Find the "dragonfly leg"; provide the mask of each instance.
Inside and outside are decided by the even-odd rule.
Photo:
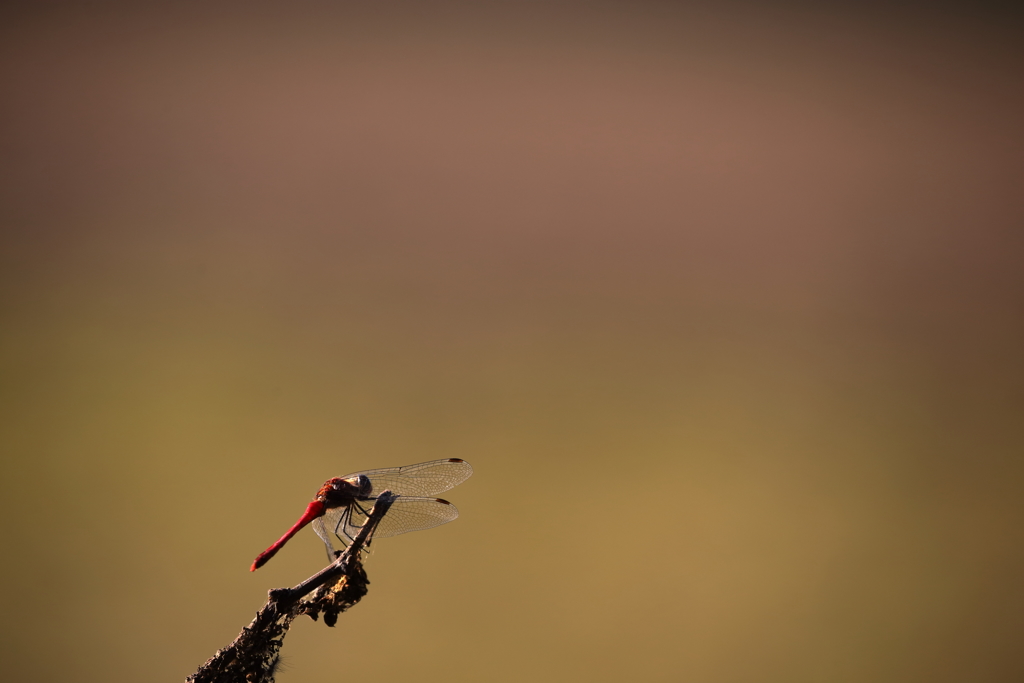
[[[345,510],[339,517],[338,522],[333,531],[335,535],[343,545],[348,546],[355,539],[348,531],[351,521],[352,506],[348,506]]]
[[[352,507],[356,508],[363,517],[362,521],[359,525],[351,524],[351,518],[350,523],[354,534],[358,534],[358,531],[367,520],[371,511],[365,507],[358,501],[353,501]],[[368,549],[372,543],[372,534],[367,540],[364,545]],[[372,500],[375,504],[376,499]]]

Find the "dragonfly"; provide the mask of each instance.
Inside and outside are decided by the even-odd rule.
[[[297,522],[277,541],[257,556],[249,571],[255,571],[269,560],[300,530],[310,524],[326,546],[329,559],[337,557],[332,538],[347,546],[355,538],[380,493],[389,490],[398,497],[373,533],[371,540],[430,528],[453,521],[458,517],[458,509],[446,500],[432,497],[463,483],[474,471],[468,462],[456,457],[404,466],[363,471],[327,480]]]

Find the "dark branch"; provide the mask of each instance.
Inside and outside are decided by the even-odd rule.
[[[334,562],[296,586],[271,590],[266,604],[260,609],[255,618],[230,645],[219,651],[194,674],[187,679],[187,683],[273,683],[283,640],[292,621],[300,614],[306,614],[315,620],[323,612],[325,625],[333,626],[339,614],[357,603],[367,592],[368,579],[361,563],[361,553],[375,529],[396,498],[389,490],[379,496],[357,536]]]

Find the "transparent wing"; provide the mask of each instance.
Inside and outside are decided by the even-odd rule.
[[[395,501],[374,532],[372,538],[385,538],[413,531],[423,530],[453,521],[459,514],[457,508],[447,501],[435,498],[399,496]],[[374,501],[359,501],[350,506],[331,509],[325,515],[314,522],[314,529],[328,547],[329,555],[333,555],[334,548],[331,539],[338,539],[342,544],[347,545],[355,538],[366,519]]]
[[[436,498],[398,497],[374,532],[373,538],[386,538],[413,531],[423,530],[441,525],[455,520],[459,514],[458,509],[448,501]],[[360,527],[366,519],[361,510],[353,509],[352,521]]]
[[[335,550],[332,542],[332,538],[337,538],[333,531],[328,530],[336,527],[334,525],[339,524],[339,520],[333,519],[331,513],[336,511],[332,510],[323,516],[318,518],[313,521],[312,526],[316,533],[326,545],[329,560],[335,560]],[[347,508],[338,508],[339,511],[349,509]],[[338,514],[333,517],[338,517]]]
[[[370,479],[372,485],[371,496],[375,496],[388,489],[396,495],[421,497],[433,496],[453,488],[472,476],[473,470],[469,463],[463,460],[453,458],[432,461],[400,467],[369,470],[346,475],[349,478],[365,475]]]

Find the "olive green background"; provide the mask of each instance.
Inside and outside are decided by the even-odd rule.
[[[362,469],[459,456],[475,465],[474,477],[447,495],[463,513],[453,525],[382,541],[368,562],[372,592],[333,629],[302,619],[286,639],[284,681],[367,680],[467,681],[1004,681],[1024,679],[1024,412],[1024,105],[1020,35],[1000,14],[644,2],[583,5],[330,5],[39,8],[7,12],[0,24],[0,212],[0,406],[4,679],[18,681],[180,681],[246,625],[270,588],[295,584],[324,565],[322,544],[306,530],[256,574],[248,564],[299,516],[324,479]]]

